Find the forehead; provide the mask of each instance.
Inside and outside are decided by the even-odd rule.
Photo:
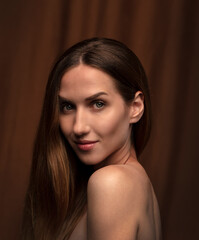
[[[116,88],[115,84],[115,80],[109,75],[102,71],[96,68],[81,64],[75,67],[74,67],[66,72],[63,76],[61,80],[60,86],[60,90],[59,94],[62,96],[67,95],[78,95],[80,96],[85,95],[86,98],[89,95],[95,94],[97,92],[102,91],[106,92],[111,95],[118,94],[120,94],[119,93]]]

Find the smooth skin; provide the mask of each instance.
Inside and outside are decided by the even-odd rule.
[[[142,116],[144,110],[143,97],[142,93],[138,91],[135,95],[134,99],[131,103],[127,105],[118,91],[115,86],[114,81],[109,75],[95,68],[81,64],[67,71],[62,78],[61,82],[59,95],[60,99],[60,128],[68,141],[82,162],[88,165],[93,165],[95,171],[89,179],[87,190],[87,210],[83,217],[82,217],[71,235],[70,240],[157,240],[161,239],[160,226],[160,220],[158,206],[152,186],[144,170],[137,160],[134,147],[131,143],[130,136],[133,123],[137,122]]]

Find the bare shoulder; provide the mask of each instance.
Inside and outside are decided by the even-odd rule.
[[[140,166],[139,162],[135,164],[123,165],[112,165],[104,167],[94,172],[91,176],[88,183],[88,194],[93,194],[91,193],[97,194],[99,191],[99,194],[105,193],[110,195],[120,197],[122,192],[123,193],[127,194],[131,201],[134,199],[143,200],[149,196],[152,192],[151,185],[150,181],[144,169]]]
[[[104,167],[94,172],[91,176],[88,183],[88,235],[91,239],[144,239],[146,233],[148,237],[147,239],[155,239],[156,229],[154,215],[154,195],[152,186],[148,177],[144,169],[140,166],[139,162],[134,164],[120,165],[112,165]],[[99,237],[92,238],[94,235]],[[138,235],[142,236],[139,238]]]

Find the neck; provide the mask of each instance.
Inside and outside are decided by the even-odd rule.
[[[130,140],[129,138],[122,147],[115,152],[114,152],[103,161],[98,164],[94,166],[94,170],[96,170],[103,167],[110,165],[116,165],[125,164],[130,161],[132,161],[131,162],[136,160],[137,162],[137,158],[134,146],[133,145]]]

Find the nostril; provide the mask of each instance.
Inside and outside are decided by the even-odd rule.
[[[75,138],[76,138],[78,139],[83,137],[88,134],[81,132],[83,133],[74,133]]]
[[[84,128],[79,129],[81,128],[74,128],[74,135],[78,136],[82,136],[87,134],[89,132],[89,128],[88,127],[84,127]]]
[[[81,123],[83,122],[79,123],[76,122],[74,125],[74,126],[73,130],[75,135],[78,136],[82,136],[88,133],[90,128],[88,128],[90,127],[86,124]]]

